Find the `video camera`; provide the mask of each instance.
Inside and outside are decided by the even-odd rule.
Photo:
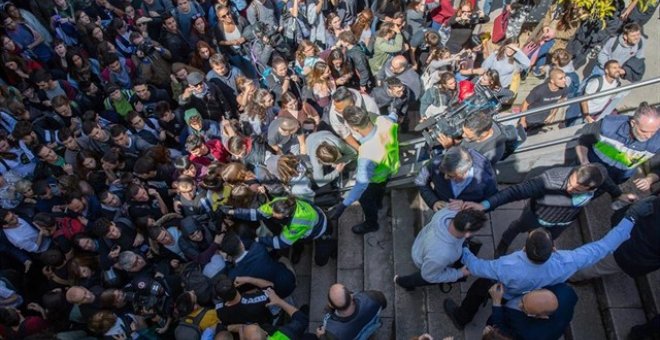
[[[444,111],[431,117],[420,123],[415,127],[414,131],[421,131],[426,143],[431,147],[438,145],[438,137],[442,134],[456,139],[462,137],[462,128],[463,124],[469,117],[478,112],[486,112],[491,115],[495,115],[501,107],[500,102],[490,89],[477,84],[474,89],[474,94],[455,107],[448,108]]]
[[[146,276],[139,276],[130,283],[131,290],[125,293],[125,300],[133,306],[134,310],[138,312],[142,310],[152,310],[156,313],[160,313],[164,312],[169,295],[163,284],[157,280]]]

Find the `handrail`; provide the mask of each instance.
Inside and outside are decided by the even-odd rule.
[[[509,121],[537,113],[543,112],[577,103],[584,101],[602,97],[655,84],[660,82],[660,77],[655,77],[626,85],[601,91],[593,94],[585,95],[568,99],[568,100],[539,107],[515,114],[508,115],[496,118],[496,121],[501,122]],[[401,146],[406,146],[416,144],[425,141],[423,137],[416,138],[398,144]]]

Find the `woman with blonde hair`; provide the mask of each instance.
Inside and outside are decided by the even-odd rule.
[[[329,66],[324,61],[318,61],[313,67],[307,78],[307,84],[314,99],[320,108],[325,108],[331,104],[331,97],[337,88]]]

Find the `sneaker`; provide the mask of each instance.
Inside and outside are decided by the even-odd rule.
[[[540,70],[534,70],[532,73],[536,78],[541,79],[545,79],[546,75],[545,72],[544,72]]]
[[[445,312],[452,322],[456,329],[461,330],[465,329],[465,325],[459,322],[455,315],[458,308],[458,305],[451,299],[445,299],[443,303],[443,308]]]
[[[378,225],[372,226],[367,225],[366,222],[356,225],[351,228],[354,234],[362,235],[368,233],[377,231],[380,227]]]

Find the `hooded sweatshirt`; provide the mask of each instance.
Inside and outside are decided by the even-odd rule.
[[[456,215],[457,211],[446,208],[435,213],[429,223],[420,231],[415,240],[412,249],[412,258],[416,266],[421,269],[421,274],[423,279],[431,283],[440,283],[444,282],[448,283],[455,282],[463,276],[460,270],[449,267],[454,263],[461,258],[464,238],[457,238],[449,233],[448,229],[451,222]]]
[[[177,241],[180,249],[188,260],[194,261],[202,265],[202,266],[207,264],[218,249],[218,244],[212,242],[213,238],[209,230],[205,228],[196,220],[192,217],[185,217],[181,222],[181,228],[182,234]],[[201,230],[204,236],[200,242],[195,242],[190,239],[190,235],[196,231]]]
[[[197,135],[203,137],[205,141],[220,138],[221,134],[218,124],[216,122],[206,119],[202,119],[202,117],[196,108],[192,108],[185,111],[184,115],[184,119],[187,126],[189,135]],[[190,120],[194,117],[199,117],[202,121],[202,130],[196,130],[190,127]]]

